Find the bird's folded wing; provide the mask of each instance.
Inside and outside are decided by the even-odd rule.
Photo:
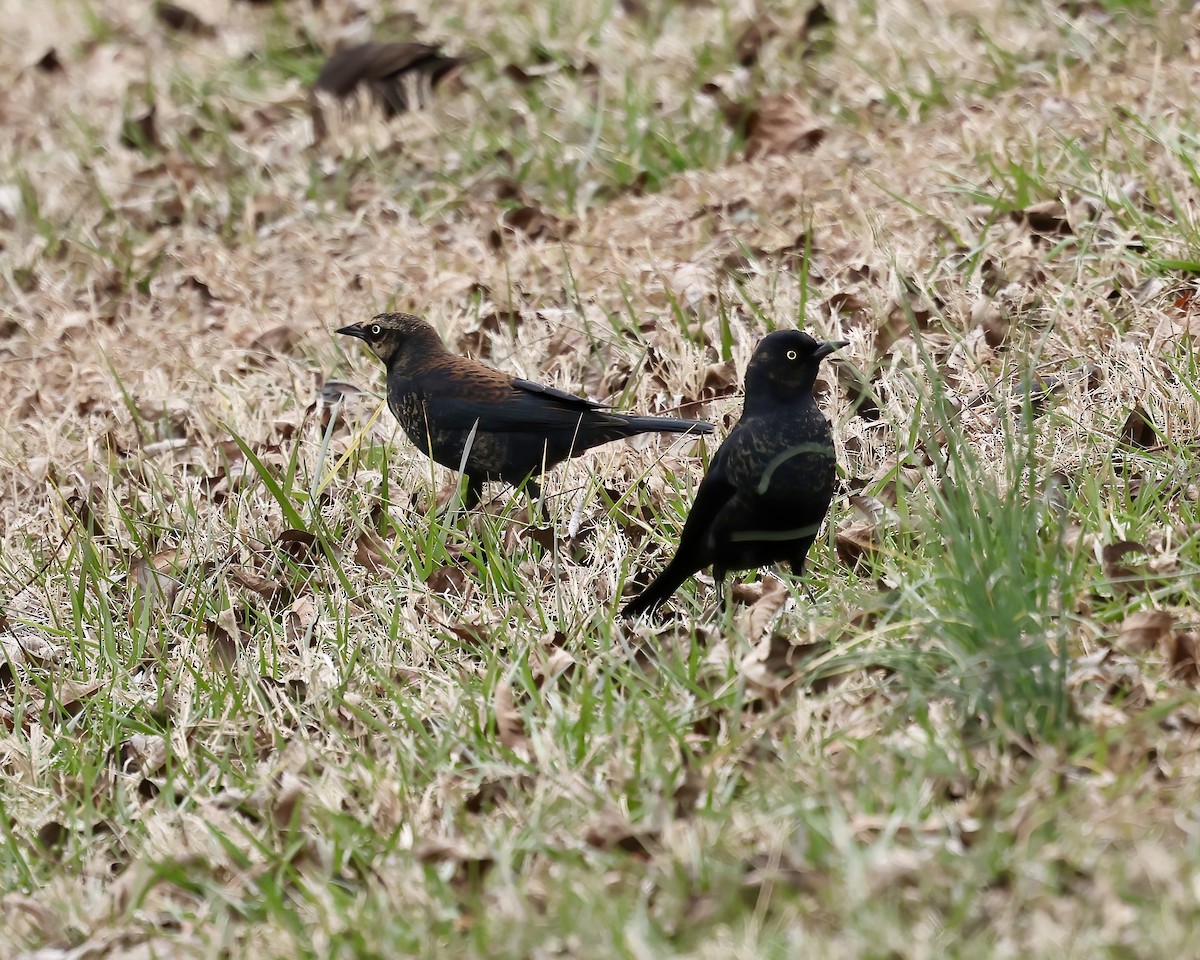
[[[478,421],[481,430],[492,433],[544,433],[549,430],[573,431],[578,428],[581,418],[587,418],[589,422],[606,416],[599,404],[526,381],[516,380],[511,390],[489,391],[480,399],[467,398],[442,392],[432,394],[426,389],[425,400],[433,412],[432,419],[441,430],[471,430]]]
[[[606,409],[609,405],[590,400],[543,384],[518,378],[513,378],[512,383],[513,387],[531,394],[548,398],[565,404],[569,407],[580,410],[593,410]]]
[[[680,536],[679,546],[676,555],[681,557],[699,555],[703,550],[703,541],[712,527],[721,511],[738,490],[725,476],[719,450],[709,470],[702,480]]]

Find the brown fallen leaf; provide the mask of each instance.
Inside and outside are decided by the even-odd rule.
[[[796,95],[786,93],[761,98],[746,118],[746,159],[766,156],[813,151],[825,138],[828,133],[823,126],[815,122],[808,108]]]
[[[156,119],[156,104],[151,104],[143,112],[135,116],[129,116],[123,121],[119,140],[121,145],[131,150],[149,151],[153,148],[161,147]]]
[[[1142,449],[1152,449],[1160,443],[1158,432],[1148,414],[1140,404],[1136,404],[1128,415],[1120,433],[1120,443],[1125,446]]]
[[[972,311],[972,319],[982,328],[985,342],[993,349],[997,349],[1007,344],[1010,338],[1011,324],[994,303],[986,302],[981,302],[976,310]]]
[[[168,746],[166,741],[161,735],[137,733],[121,743],[119,751],[121,769],[126,772],[137,772],[144,776],[153,775],[165,766],[168,754]]]
[[[66,679],[56,684],[51,695],[36,694],[30,698],[40,707],[49,705],[53,710],[67,716],[76,716],[83,708],[83,702],[91,697],[105,685],[105,681],[101,679],[83,680]]]
[[[468,599],[474,592],[474,584],[467,572],[460,566],[453,564],[446,564],[431,571],[425,582],[431,592],[444,595],[450,595],[464,599]]]
[[[1015,222],[1025,224],[1034,232],[1055,236],[1066,236],[1073,233],[1067,206],[1060,200],[1050,200],[1031,205],[1023,210],[1013,211],[1011,215]]]
[[[248,349],[271,356],[290,355],[302,338],[302,332],[294,326],[282,324],[271,328],[253,337],[248,345]]]
[[[231,666],[236,662],[239,651],[243,645],[243,634],[238,611],[231,607],[222,611],[214,618],[205,622],[209,643],[209,652],[215,661],[227,667]]]
[[[212,37],[216,36],[216,30],[195,13],[168,0],[158,0],[154,9],[155,15],[159,22],[170,29],[180,32],[202,37]]]
[[[789,594],[785,583],[777,578],[768,575],[764,580],[761,594],[750,607],[746,617],[745,636],[751,640],[758,638],[771,624],[788,599]]]
[[[1121,625],[1115,643],[1116,647],[1127,653],[1144,653],[1163,645],[1165,650],[1169,645],[1175,618],[1169,612],[1161,610],[1142,610],[1127,616]]]
[[[312,596],[303,596],[296,599],[284,614],[283,620],[285,640],[292,649],[296,650],[312,645],[312,633],[318,618],[316,605]]]
[[[40,71],[46,73],[62,72],[63,65],[55,47],[49,47],[42,56],[35,61],[35,67]]]
[[[563,240],[573,231],[573,225],[549,212],[530,204],[525,204],[507,210],[501,215],[498,229],[492,231],[489,238],[489,243],[493,250],[501,249],[507,236],[521,234],[531,240],[541,240],[556,242]]]
[[[190,554],[179,547],[161,551],[151,557],[137,556],[130,564],[130,579],[133,584],[133,598],[128,617],[130,624],[138,623],[145,617],[153,617],[171,608],[181,586],[181,578],[191,562]]]
[[[272,578],[262,576],[241,566],[230,568],[228,575],[230,580],[268,601],[275,599],[283,594],[284,586]]]
[[[761,48],[765,41],[778,34],[780,28],[778,23],[768,15],[757,18],[746,25],[736,42],[734,48],[734,54],[737,62],[743,66],[750,66],[756,62]]]
[[[1125,562],[1125,557],[1132,553],[1150,554],[1148,548],[1140,542],[1125,540],[1103,546],[1101,550],[1101,565],[1103,574],[1116,596],[1129,596],[1152,588],[1156,581],[1149,577],[1144,569],[1132,566]]]
[[[609,806],[595,816],[585,830],[584,839],[587,844],[601,850],[620,850],[644,859],[649,859],[651,855],[650,844],[658,838],[660,832],[652,829],[637,827],[631,824],[625,814],[615,807]]]
[[[515,706],[511,686],[507,681],[501,680],[496,685],[493,698],[493,705],[499,742],[507,749],[513,751],[528,743],[524,718]]]
[[[773,633],[758,642],[753,650],[744,657],[740,665],[740,671],[750,686],[771,697],[776,697],[796,680],[796,670],[799,660],[798,653],[800,649],[793,645],[790,638],[780,633]]]
[[[270,810],[272,818],[277,827],[284,829],[303,822],[304,816],[304,799],[311,791],[311,784],[289,771],[284,771],[274,788],[274,795],[270,802]]]
[[[354,561],[376,575],[387,573],[395,570],[395,563],[391,558],[391,551],[385,542],[372,530],[365,528],[355,542]]]
[[[1200,634],[1194,631],[1179,631],[1174,636],[1169,655],[1169,660],[1172,676],[1194,687],[1200,685]]]
[[[442,877],[458,889],[477,889],[495,864],[493,857],[459,838],[425,838],[414,846],[413,855],[416,860],[425,865],[450,871]]]
[[[865,522],[857,522],[846,528],[838,530],[835,535],[835,547],[838,558],[847,567],[856,572],[861,572],[868,568],[871,559],[878,553],[879,545],[873,524]]]

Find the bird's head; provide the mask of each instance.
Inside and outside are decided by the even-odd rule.
[[[436,331],[424,320],[414,315],[403,313],[385,313],[374,316],[369,322],[352,324],[339,329],[336,333],[362,339],[376,356],[389,367],[411,355],[428,356],[429,352],[440,353],[446,349]]]
[[[821,360],[842,347],[847,346],[848,341],[819,341],[799,330],[781,330],[769,334],[760,341],[753,354],[746,372],[745,391],[747,404],[752,404],[760,399],[786,403],[812,392]]]

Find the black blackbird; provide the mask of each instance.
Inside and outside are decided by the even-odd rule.
[[[485,480],[502,480],[517,487],[524,483],[531,496],[538,497],[538,486],[532,476],[592,447],[647,432],[711,434],[714,426],[705,422],[675,418],[632,416],[608,411],[604,405],[546,386],[512,377],[476,361],[451,354],[432,327],[419,317],[402,313],[379,314],[368,323],[345,326],[336,332],[364,340],[387,367],[388,407],[414,443],[437,463],[458,470],[466,449],[465,472],[468,482],[465,504],[468,508],[478,503]]]
[[[821,360],[848,342],[842,341],[820,342],[797,329],[770,333],[757,346],[746,371],[744,408],[741,419],[717,451],[686,520],[675,557],[649,587],[625,605],[621,613],[628,618],[658,608],[691,575],[712,564],[719,604],[726,572],[787,561],[798,576],[831,502],[837,465],[830,425],[816,405],[812,391]]]

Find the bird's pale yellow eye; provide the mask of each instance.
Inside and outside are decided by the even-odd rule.
[[[374,339],[380,336],[382,332],[382,327],[378,324],[373,324],[369,329],[369,333]]]
[[[795,350],[789,350],[786,354],[787,359],[792,360],[796,360],[798,355]]]

